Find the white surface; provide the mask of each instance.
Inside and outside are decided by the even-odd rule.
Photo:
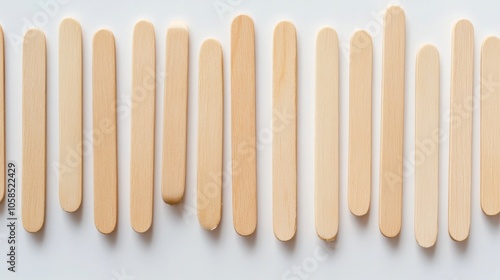
[[[395,1],[381,1],[219,0],[223,3],[232,3],[236,7],[219,17],[213,6],[216,1],[129,1],[65,0],[41,27],[46,32],[48,48],[48,141],[47,208],[45,229],[39,234],[27,234],[19,224],[18,235],[18,272],[14,275],[6,272],[6,226],[0,227],[0,279],[255,279],[473,279],[498,279],[500,250],[500,221],[498,217],[488,218],[481,211],[479,201],[479,110],[474,110],[473,145],[472,225],[469,241],[459,244],[450,239],[447,232],[448,123],[451,31],[453,23],[461,18],[469,18],[475,26],[475,89],[478,96],[480,42],[488,35],[500,31],[498,13],[500,6],[497,1],[426,1],[401,0],[407,19],[407,59],[405,117],[405,143],[404,218],[400,238],[388,239],[380,234],[377,220],[378,211],[381,63],[381,16],[386,7]],[[93,223],[92,154],[86,156],[84,162],[84,202],[81,211],[75,214],[64,213],[59,206],[57,179],[54,164],[58,158],[58,24],[63,17],[74,17],[82,23],[84,42],[84,129],[87,136],[91,130],[91,38],[99,28],[110,28],[116,35],[119,109],[118,133],[119,169],[119,225],[115,234],[107,237],[97,232]],[[134,233],[129,222],[130,105],[132,29],[138,19],[150,19],[155,26],[157,42],[157,72],[163,72],[166,27],[174,20],[185,20],[190,27],[190,77],[187,193],[185,203],[177,207],[164,204],[160,194],[160,180],[163,98],[163,79],[158,79],[157,96],[157,126],[154,222],[152,231],[144,235]],[[255,21],[257,62],[257,131],[259,135],[258,168],[258,230],[252,238],[241,238],[232,228],[230,161],[230,59],[230,21],[240,13],[250,14]],[[272,85],[272,29],[281,20],[290,20],[296,24],[298,39],[298,113],[298,231],[294,242],[281,243],[273,236],[271,214],[271,145],[266,133],[270,129]],[[326,255],[314,228],[314,153],[314,44],[317,31],[327,24],[337,29],[341,46],[340,125],[341,176],[340,201],[340,226],[338,238]],[[414,240],[413,219],[414,76],[415,56],[418,48],[426,42],[433,42],[440,51],[442,68],[441,129],[446,137],[440,145],[440,189],[439,234],[436,248],[429,250],[421,249]],[[202,40],[209,37],[219,38],[224,48],[225,82],[225,135],[223,217],[220,227],[214,232],[205,232],[198,224],[195,213],[197,112],[197,57]],[[373,147],[373,190],[371,210],[367,218],[356,218],[349,211],[347,205],[348,73],[347,45],[352,32],[359,28],[369,28],[374,38]],[[0,18],[6,37],[7,121],[7,159],[21,164],[21,58],[20,45],[13,44],[11,39],[22,35],[24,20],[45,12],[40,4],[55,0],[10,1],[2,0]],[[7,206],[3,202],[0,212],[0,224],[5,225]],[[303,271],[293,275],[294,267]]]

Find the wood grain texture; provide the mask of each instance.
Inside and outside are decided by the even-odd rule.
[[[0,202],[2,202],[5,196],[6,186],[6,153],[5,120],[5,69],[4,40],[4,36],[3,29],[0,25]]]
[[[402,217],[402,191],[403,143],[404,117],[405,71],[405,46],[406,30],[405,16],[404,12],[401,8],[394,6],[388,9],[385,16],[384,28],[383,53],[382,92],[381,132],[380,179],[379,224],[380,230],[383,235],[387,237],[394,237],[398,235],[401,229]]]
[[[338,45],[338,37],[336,31],[330,28],[322,28],[317,36],[316,45],[316,117],[315,121],[316,125],[315,130],[315,223],[317,235],[322,239],[329,241],[335,239],[338,231],[339,215],[339,96],[339,68]]]
[[[94,156],[94,218],[96,227],[101,233],[108,234],[114,231],[116,227],[118,215],[118,201],[117,152],[116,107],[116,71],[115,42],[113,32],[106,30],[100,30],[94,35],[93,42],[93,69],[92,73],[93,101],[93,128],[94,134],[98,134],[100,137],[94,136],[93,142]]]
[[[456,241],[463,241],[468,237],[470,228],[471,179],[472,141],[472,120],[473,80],[474,44],[474,33],[472,24],[466,20],[461,20],[454,25],[452,44],[451,86],[450,101],[450,128],[449,133],[450,137],[449,152],[449,186],[448,219],[449,233],[451,238]]]
[[[255,66],[255,38],[253,21],[249,16],[240,15],[233,20],[231,30],[231,109],[232,173],[232,186],[233,220],[234,227],[237,233],[243,236],[251,235],[256,230],[257,222],[257,199],[256,130],[255,123],[256,119]]]
[[[484,213],[488,215],[497,215],[500,211],[500,131],[499,127],[500,113],[500,87],[497,82],[500,81],[500,39],[497,37],[489,37],[482,43],[481,60],[481,82],[480,135],[480,180],[481,206]]]
[[[219,42],[212,39],[207,39],[203,44],[200,51],[199,62],[199,99],[198,134],[197,200],[198,218],[201,226],[205,229],[212,230],[216,228],[220,222],[222,210],[222,179],[223,157],[223,66],[222,48]]]
[[[166,70],[164,94],[163,139],[162,162],[162,197],[165,202],[171,204],[175,204],[181,202],[184,196],[186,180],[187,127],[188,99],[188,70],[189,48],[189,38],[188,29],[186,25],[182,23],[174,23],[169,27],[166,37]]]
[[[131,125],[131,167],[130,174],[131,186],[130,199],[131,223],[132,227],[136,232],[143,233],[151,228],[153,217],[154,168],[154,162],[155,154],[154,150],[155,138],[155,105],[156,83],[155,31],[153,25],[147,21],[140,21],[135,24],[133,39],[132,80],[132,98],[131,102],[132,106]]]
[[[275,28],[274,32],[273,55],[273,117],[278,120],[273,122],[273,145],[272,149],[273,153],[273,176],[273,223],[274,233],[277,239],[281,241],[286,241],[290,240],[295,236],[297,225],[297,131],[296,127],[297,105],[297,48],[296,33],[294,25],[289,22],[280,22]],[[285,120],[278,116],[288,116]]]
[[[357,216],[362,216],[368,213],[370,206],[371,199],[372,171],[372,93],[373,59],[373,48],[371,36],[365,31],[357,31],[352,37],[350,43],[349,92],[349,126],[348,169],[348,205],[351,213]]]
[[[420,49],[417,55],[416,68],[415,111],[415,236],[419,245],[425,248],[432,247],[436,242],[438,231],[438,197],[439,175],[439,123],[440,77],[439,54],[436,48],[430,45],[426,45]]]
[[[82,48],[82,32],[80,24],[75,20],[70,18],[66,18],[60,23],[59,30],[59,133],[59,198],[62,209],[68,212],[74,212],[79,209],[82,202],[83,172],[83,119]]]
[[[23,127],[23,150],[22,183],[22,220],[25,230],[32,233],[37,232],[43,227],[45,218],[46,186],[46,47],[45,36],[42,31],[35,29],[29,29],[24,36],[23,51],[23,117],[22,121]]]

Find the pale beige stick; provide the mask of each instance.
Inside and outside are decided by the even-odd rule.
[[[415,236],[419,245],[426,248],[432,247],[436,242],[438,230],[438,196],[439,174],[439,121],[440,77],[439,54],[436,48],[430,45],[426,45],[420,49],[417,56],[416,69],[415,108]]]
[[[59,157],[60,161],[59,174],[59,198],[62,209],[68,212],[73,212],[79,209],[82,202],[83,170],[83,116],[82,81],[82,31],[79,23],[73,19],[67,18],[61,22],[59,29],[59,108],[60,130]]]
[[[379,226],[382,234],[387,237],[394,237],[398,235],[401,229],[402,217],[402,182],[404,110],[405,78],[405,16],[404,12],[401,8],[393,6],[388,9],[385,16],[384,31],[382,84],[381,139],[380,174]]]
[[[182,199],[185,191],[186,173],[187,131],[188,73],[188,62],[189,52],[188,29],[186,25],[182,23],[174,23],[168,28],[166,39],[166,73],[165,80],[163,130],[162,173],[162,197],[165,202],[171,204],[179,203]]]
[[[316,92],[315,163],[315,222],[317,235],[322,239],[329,241],[335,239],[338,231],[339,213],[339,136],[338,132],[339,126],[339,83],[338,39],[336,31],[330,28],[322,28],[317,36],[316,47]]]
[[[6,147],[5,136],[5,76],[4,53],[4,35],[2,27],[0,25],[0,203],[4,199],[6,187],[6,162],[5,151]]]
[[[449,132],[450,136],[449,153],[449,186],[448,219],[449,233],[451,238],[456,241],[463,241],[468,237],[470,226],[471,181],[472,145],[472,111],[473,89],[474,37],[473,25],[468,20],[461,20],[454,26],[452,48],[451,84],[450,105],[450,128]]]
[[[147,21],[140,21],[135,25],[133,39],[132,84],[132,98],[131,102],[132,106],[131,125],[131,160],[130,181],[131,179],[130,204],[131,224],[133,229],[137,232],[142,233],[147,231],[151,226],[153,218],[154,161],[155,155],[154,151],[155,123],[156,66],[155,61],[155,33],[153,25]]]
[[[480,147],[481,153],[480,172],[481,206],[484,213],[488,215],[497,215],[500,211],[500,153],[500,133],[499,124],[500,116],[499,112],[500,104],[500,88],[497,83],[500,81],[500,39],[497,37],[488,37],[484,42],[482,46],[481,61],[481,109],[480,136],[481,142]]]
[[[198,217],[200,224],[204,229],[211,230],[215,229],[218,225],[221,219],[222,201],[222,179],[223,157],[223,64],[222,49],[219,42],[210,38],[204,42],[200,50],[199,63],[199,105],[198,128],[198,154],[197,187],[197,201]]]
[[[297,224],[297,133],[296,129],[297,89],[297,54],[296,31],[294,25],[289,22],[281,22],[276,27],[274,31],[273,62],[273,116],[285,115],[292,116],[291,119],[286,119],[279,122],[273,122],[273,164],[273,180],[273,223],[274,233],[277,239],[281,241],[287,241],[291,239],[295,236]]]
[[[256,108],[255,81],[255,58],[254,25],[251,17],[240,15],[233,20],[231,31],[231,104],[232,148],[232,159],[233,221],[236,232],[244,237],[250,235],[255,231],[257,223],[257,193],[256,160],[256,132],[255,123],[256,119],[255,112]]]
[[[349,83],[350,97],[349,106],[349,145],[348,149],[349,153],[348,164],[348,203],[351,213],[357,216],[362,216],[368,213],[370,206],[371,197],[372,155],[372,77],[373,49],[371,36],[365,31],[357,31],[352,37],[350,43],[350,72]]]
[[[35,29],[29,29],[24,36],[23,51],[23,136],[22,201],[22,220],[25,230],[32,233],[37,232],[43,227],[45,216],[46,184],[46,49],[45,36],[42,31]]]
[[[113,33],[107,30],[100,30],[94,35],[93,42],[93,69],[92,73],[93,101],[93,128],[94,134],[101,136],[93,138],[94,160],[94,214],[95,224],[97,228],[101,233],[108,234],[114,231],[116,227],[118,215],[118,202],[117,197],[118,193],[117,160],[116,101],[116,71],[115,42]]]

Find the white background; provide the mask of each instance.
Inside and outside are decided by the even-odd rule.
[[[46,32],[48,52],[47,199],[46,223],[43,232],[28,235],[19,223],[18,234],[18,271],[15,275],[6,271],[6,203],[0,204],[0,279],[258,279],[473,279],[498,279],[500,250],[500,218],[487,218],[479,207],[479,109],[474,110],[473,145],[472,225],[469,239],[462,243],[452,242],[447,232],[448,125],[450,62],[451,30],[454,22],[461,18],[469,18],[475,27],[475,64],[476,98],[478,93],[480,43],[488,34],[500,34],[499,5],[496,1],[462,1],[399,0],[407,15],[407,50],[405,110],[405,166],[403,220],[402,232],[398,238],[388,239],[380,234],[377,223],[379,167],[381,61],[381,14],[393,1],[220,0],[233,8],[219,15],[214,7],[215,0],[183,1],[131,1],[65,0],[46,11],[43,4],[54,0],[10,1],[1,0],[0,21],[5,31],[7,99],[7,160],[18,163],[18,179],[21,174],[21,38],[26,21],[34,23]],[[74,17],[82,23],[84,44],[84,128],[87,136],[91,130],[91,38],[99,28],[110,28],[116,36],[118,94],[119,106],[129,106],[131,82],[131,47],[133,26],[139,19],[149,19],[156,27],[157,73],[163,72],[166,27],[174,20],[184,20],[190,28],[190,78],[187,191],[184,204],[175,207],[164,204],[160,195],[160,178],[161,156],[156,156],[154,223],[151,231],[143,235],[133,232],[129,222],[130,114],[120,117],[118,121],[119,183],[119,223],[117,231],[108,237],[97,232],[93,223],[92,154],[84,158],[84,201],[81,210],[74,214],[66,213],[59,207],[57,177],[54,165],[58,158],[58,23],[65,17]],[[255,22],[257,67],[257,133],[270,129],[272,85],[272,38],[274,26],[281,20],[290,20],[296,24],[298,39],[298,226],[295,241],[281,243],[274,237],[272,228],[271,165],[272,152],[269,139],[260,137],[258,156],[258,229],[254,236],[245,239],[237,235],[232,227],[230,161],[230,92],[229,68],[230,23],[235,16],[243,13],[252,16]],[[337,30],[341,46],[340,59],[340,169],[340,226],[337,240],[329,245],[319,240],[314,230],[314,48],[315,36],[320,28],[329,25]],[[434,249],[420,249],[414,238],[413,214],[414,80],[415,55],[419,47],[430,41],[440,50],[442,71],[441,102],[441,129],[446,136],[440,147],[440,180],[439,235]],[[210,37],[220,40],[224,50],[225,82],[225,124],[223,218],[219,228],[213,232],[202,231],[195,214],[197,111],[197,73],[198,51],[203,40]],[[371,211],[367,217],[355,218],[347,208],[348,72],[347,45],[354,30],[367,27],[373,36],[374,50],[373,122],[373,190]],[[157,91],[156,155],[161,155],[163,99],[163,80],[159,79]],[[292,274],[300,268],[302,274]]]

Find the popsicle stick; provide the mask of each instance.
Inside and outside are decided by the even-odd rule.
[[[500,154],[497,152],[500,151],[500,133],[499,124],[500,116],[499,112],[500,104],[500,89],[497,82],[500,81],[500,39],[497,37],[488,37],[483,43],[481,57],[481,123],[480,127],[481,139],[480,149],[481,151],[480,174],[481,190],[481,206],[484,213],[491,216],[496,215],[500,212]]]
[[[188,29],[186,25],[182,23],[174,23],[169,27],[166,37],[166,66],[163,127],[162,178],[162,197],[165,202],[171,204],[175,204],[180,202],[184,196],[186,180],[186,164],[187,136],[188,68],[189,50]]]
[[[436,242],[438,230],[438,196],[439,174],[439,109],[440,87],[439,76],[440,78],[439,54],[436,48],[430,45],[426,45],[419,50],[417,57],[416,67],[415,116],[415,233],[416,239],[419,245],[425,248],[432,247]]]
[[[289,22],[281,22],[276,27],[274,31],[273,64],[273,115],[278,121],[273,123],[273,223],[274,233],[277,239],[281,241],[287,241],[293,238],[295,234],[297,225],[297,138],[296,133],[297,68],[296,32],[293,24]]]
[[[317,34],[316,49],[316,103],[315,154],[315,218],[316,232],[320,238],[329,241],[335,239],[338,231],[339,209],[339,199],[338,195],[339,189],[339,138],[338,131],[339,127],[338,94],[339,71],[338,54],[338,40],[337,33],[332,28],[324,28]]]
[[[256,141],[255,114],[256,107],[255,84],[255,44],[254,25],[251,17],[240,15],[233,20],[231,32],[231,108],[232,116],[231,120],[232,132],[232,182],[233,222],[236,232],[243,236],[251,235],[256,230],[257,221]]]
[[[101,233],[108,234],[114,231],[116,227],[118,214],[117,185],[117,142],[116,119],[116,83],[115,42],[113,32],[106,30],[100,30],[94,35],[93,42],[93,116],[93,129],[94,133],[98,133],[100,137],[94,137],[93,141],[94,157],[94,218],[96,227]]]
[[[82,148],[83,136],[82,73],[82,33],[80,25],[75,19],[67,18],[60,23],[59,30],[59,108],[60,130],[59,165],[59,198],[62,209],[68,212],[74,212],[78,210],[82,202],[83,170],[83,152]]]
[[[151,227],[153,216],[154,163],[155,111],[156,78],[155,49],[155,33],[153,25],[147,21],[140,21],[135,25],[133,39],[132,91],[131,140],[131,169],[130,173],[131,179],[130,207],[132,228],[137,232],[142,233],[147,231]]]
[[[46,49],[45,36],[43,32],[37,29],[29,29],[24,36],[23,51],[23,143],[22,194],[22,219],[23,225],[26,231],[32,233],[38,232],[44,226],[45,214],[46,186]]]
[[[470,226],[471,175],[472,143],[472,107],[473,93],[474,33],[472,24],[466,20],[460,20],[454,27],[453,36],[451,76],[450,113],[450,125],[449,164],[449,201],[448,205],[449,215],[449,233],[451,238],[456,241],[463,241],[468,237]]]
[[[6,184],[6,172],[5,141],[5,80],[4,49],[4,36],[3,29],[0,25],[0,202],[2,202],[5,196]]]
[[[352,37],[350,43],[350,69],[349,86],[350,90],[349,113],[349,145],[348,149],[349,153],[348,164],[348,203],[351,213],[357,216],[362,216],[368,213],[370,206],[371,197],[372,155],[372,93],[373,49],[371,36],[365,31],[357,31]]]
[[[404,12],[401,8],[394,6],[388,9],[385,16],[383,50],[382,96],[382,106],[380,176],[379,228],[382,234],[387,237],[394,237],[398,235],[401,229],[402,217],[402,182],[404,110],[405,78],[405,16]]]
[[[222,201],[222,181],[223,149],[223,66],[222,49],[219,42],[210,38],[204,42],[201,48],[199,59],[199,106],[198,139],[197,201],[198,217],[200,224],[204,229],[211,230],[215,229],[218,225],[221,219]]]

